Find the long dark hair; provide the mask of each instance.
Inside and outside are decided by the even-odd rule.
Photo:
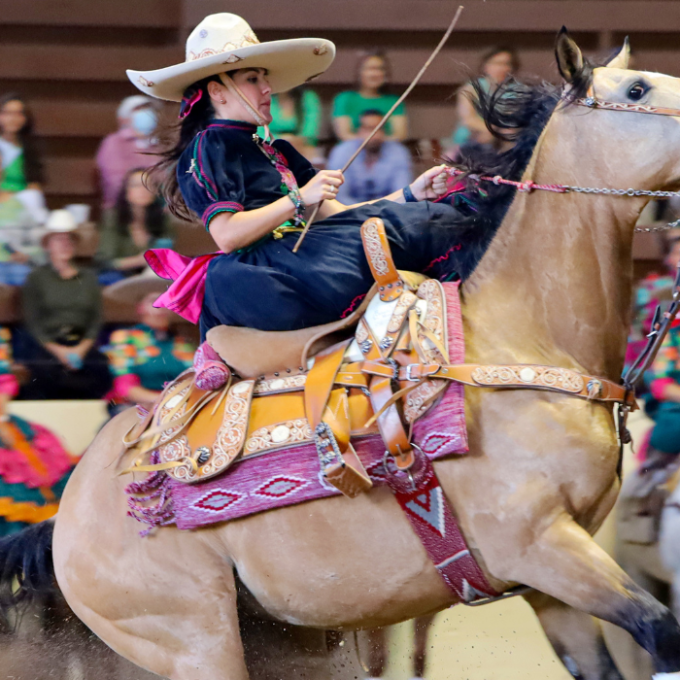
[[[24,98],[20,95],[15,93],[9,93],[0,97],[0,112],[8,102],[17,101],[22,104],[26,122],[18,135],[19,143],[23,150],[24,173],[27,184],[44,182],[44,172],[42,160],[33,132],[34,128],[34,121],[32,113]]]
[[[127,234],[132,221],[133,213],[132,208],[127,197],[128,183],[132,175],[139,173],[146,174],[146,168],[137,168],[127,173],[118,196],[115,208],[116,214],[117,229],[123,235]],[[160,238],[164,233],[164,204],[161,198],[157,195],[155,195],[154,201],[147,206],[145,210],[144,223],[146,229],[152,238]]]
[[[208,83],[212,81],[220,82],[218,76],[211,76],[191,85],[185,92],[183,102],[193,98],[200,92],[201,96],[193,105],[189,113],[177,123],[160,126],[159,138],[164,150],[159,154],[162,159],[145,173],[145,182],[159,191],[172,214],[187,221],[193,221],[195,216],[186,205],[180,189],[176,174],[176,170],[179,159],[198,133],[206,129],[214,115],[214,111],[208,91]]]

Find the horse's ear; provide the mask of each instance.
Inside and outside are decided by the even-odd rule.
[[[606,67],[611,68],[628,69],[630,54],[630,46],[629,39],[627,36],[621,49],[610,61],[606,63]]]
[[[583,69],[584,61],[581,51],[575,42],[569,37],[567,29],[563,26],[558,35],[555,48],[556,59],[559,70],[564,79],[569,83],[573,82],[574,78]]]

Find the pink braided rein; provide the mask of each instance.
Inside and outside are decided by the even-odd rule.
[[[536,190],[541,190],[556,193],[567,193],[571,190],[569,186],[558,184],[537,184],[531,181],[523,182],[519,182],[506,179],[498,175],[492,177],[488,176],[480,176],[468,173],[462,170],[455,168],[449,168],[445,171],[453,177],[465,175],[476,181],[489,181],[496,185],[506,185],[515,187],[519,191],[525,193],[530,193]]]

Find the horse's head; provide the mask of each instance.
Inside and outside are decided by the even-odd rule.
[[[621,51],[603,67],[592,67],[584,59],[580,50],[563,28],[557,39],[556,54],[559,69],[568,85],[565,96],[573,98],[576,104],[591,104],[591,110],[581,105],[564,107],[557,111],[555,118],[561,119],[570,129],[560,131],[576,147],[575,152],[585,162],[591,163],[595,174],[589,181],[599,181],[600,185],[620,188],[667,189],[680,187],[680,79],[662,74],[628,69],[630,52],[627,39]]]

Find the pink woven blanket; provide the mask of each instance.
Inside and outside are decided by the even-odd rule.
[[[232,520],[256,513],[340,494],[338,490],[326,483],[320,471],[317,454],[314,445],[308,444],[269,453],[234,464],[227,473],[208,482],[191,486],[167,478],[131,486],[130,506],[138,518],[152,526],[174,523],[181,529],[194,529],[219,522]],[[431,460],[455,454],[468,452],[464,410],[464,387],[451,382],[438,404],[415,423],[413,429],[413,440]],[[458,287],[458,283],[444,283],[447,308],[449,351],[451,363],[464,363],[464,344]],[[353,440],[353,444],[368,473],[376,486],[384,484],[383,460],[385,447],[378,435]],[[134,501],[134,494],[146,494],[145,500],[159,500],[159,508],[152,510]]]

